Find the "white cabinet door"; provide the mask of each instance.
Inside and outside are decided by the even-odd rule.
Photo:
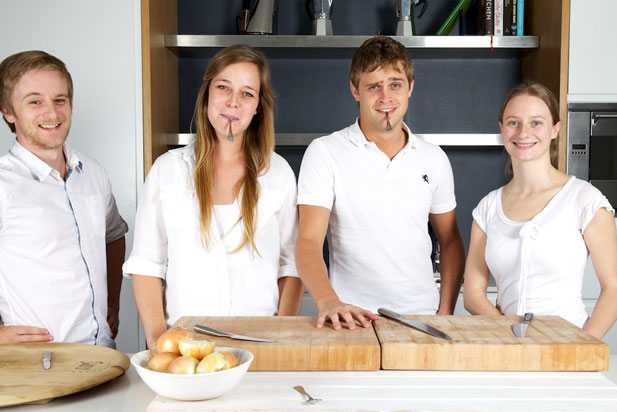
[[[617,102],[617,25],[614,21],[617,15],[617,0],[571,0],[570,19],[569,77],[568,96],[568,103],[579,102]]]

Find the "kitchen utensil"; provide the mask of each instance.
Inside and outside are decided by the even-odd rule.
[[[332,23],[330,18],[333,0],[307,0],[307,8],[310,16],[313,20],[313,35],[323,36],[324,35],[333,35],[332,27]]]
[[[309,393],[307,393],[303,386],[294,386],[293,389],[294,389],[300,393],[307,397],[306,403],[311,405],[321,401],[322,399],[312,397]]]
[[[446,342],[383,318],[372,322],[381,346],[381,368],[385,370],[437,370],[470,371],[596,371],[607,369],[609,360],[609,346],[603,342],[558,316],[535,316],[533,320],[534,327],[528,329],[526,339],[518,339],[512,334],[511,325],[516,322],[520,322],[520,317],[497,315],[490,316],[448,315],[415,315],[409,317],[435,326],[454,337],[455,341]]]
[[[111,380],[123,374],[130,365],[129,358],[124,354],[116,350],[101,346],[87,344],[47,342],[43,343],[25,343],[0,345],[0,407],[34,402],[41,403],[50,401],[54,398],[82,391],[94,387]],[[46,351],[51,352],[53,359],[53,366],[48,370],[42,370],[42,359]]]
[[[387,309],[383,308],[379,308],[378,313],[386,317],[397,321],[418,330],[433,336],[451,341],[453,340],[451,337],[435,328],[423,322],[412,320],[407,319],[402,315]]]
[[[258,342],[273,343],[277,342],[273,340],[270,340],[254,337],[240,335],[220,330],[215,329],[207,326],[201,325],[195,325],[193,329],[197,332],[211,335],[216,336],[229,338],[238,340],[253,341]]]
[[[152,371],[147,368],[148,362],[152,355],[148,350],[137,353],[131,357],[131,363],[145,384],[158,394],[172,399],[196,401],[218,397],[230,391],[241,381],[254,358],[253,354],[247,350],[235,348],[217,347],[215,351],[226,351],[232,353],[238,360],[238,366],[225,370],[209,373],[186,375]]]
[[[250,0],[243,0],[242,5],[240,16],[237,17],[237,29],[239,34],[246,34],[248,27],[250,19]]]
[[[215,317],[189,316],[179,318],[172,327],[179,327],[186,330],[193,330],[194,325],[207,325],[213,328],[249,336],[256,336],[277,341],[273,343],[266,343],[236,340],[223,337],[212,337],[208,340],[214,340],[217,346],[236,347],[246,349],[255,354],[255,358],[248,371],[372,371],[380,369],[381,359],[379,342],[373,327],[367,328],[357,327],[354,331],[344,328],[338,331],[331,327],[316,328],[317,316],[219,316]]]
[[[246,32],[248,34],[276,34],[277,16],[277,0],[258,0],[251,17]]]
[[[420,18],[424,13],[428,4],[426,0],[396,0],[396,12],[398,20],[396,35],[399,36],[411,36],[416,35],[414,16],[416,13],[416,8],[422,4],[422,8],[416,17]]]
[[[45,351],[42,361],[43,365],[43,367],[45,370],[49,370],[51,365],[51,351]]]
[[[533,313],[529,312],[524,314],[523,323],[516,323],[511,326],[512,331],[516,337],[520,338],[524,338],[529,324],[533,318]]]

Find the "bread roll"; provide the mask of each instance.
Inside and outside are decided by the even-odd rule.
[[[180,353],[184,356],[191,356],[197,359],[197,360],[201,360],[214,351],[215,345],[215,341],[200,340],[184,339],[179,340],[179,349]]]
[[[179,345],[179,341],[182,339],[193,339],[194,335],[190,332],[180,329],[173,329],[167,331],[160,336],[158,340],[158,345],[157,345],[159,353],[166,352],[170,352],[180,354]]]
[[[215,352],[205,357],[196,368],[196,373],[200,374],[205,373],[209,373],[227,369],[231,368],[229,360],[225,355],[220,352]]]
[[[172,361],[179,357],[179,355],[175,353],[169,352],[163,352],[154,355],[149,361],[147,367],[148,369],[159,372],[166,372],[169,366]]]
[[[188,356],[180,356],[171,362],[168,368],[167,372],[174,374],[196,374],[196,368],[200,362],[198,360],[192,357]]]

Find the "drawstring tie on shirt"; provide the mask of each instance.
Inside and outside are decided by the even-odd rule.
[[[532,220],[523,225],[523,226],[520,230],[519,235],[522,239],[521,250],[521,263],[519,277],[518,290],[519,300],[518,298],[517,314],[522,315],[527,312],[526,297],[526,286],[528,274],[528,259],[529,249],[532,245],[532,241],[538,238],[540,230],[540,226]]]

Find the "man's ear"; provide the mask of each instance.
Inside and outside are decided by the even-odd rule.
[[[355,86],[354,86],[352,81],[350,79],[350,90],[355,100],[359,102],[360,99],[358,91]]]
[[[11,110],[8,109],[4,107],[3,106],[0,110],[7,122],[11,123],[15,123],[16,120]]]
[[[416,80],[412,80],[410,83],[409,88],[409,93],[408,97],[409,99],[411,95],[414,87],[415,81]]]

